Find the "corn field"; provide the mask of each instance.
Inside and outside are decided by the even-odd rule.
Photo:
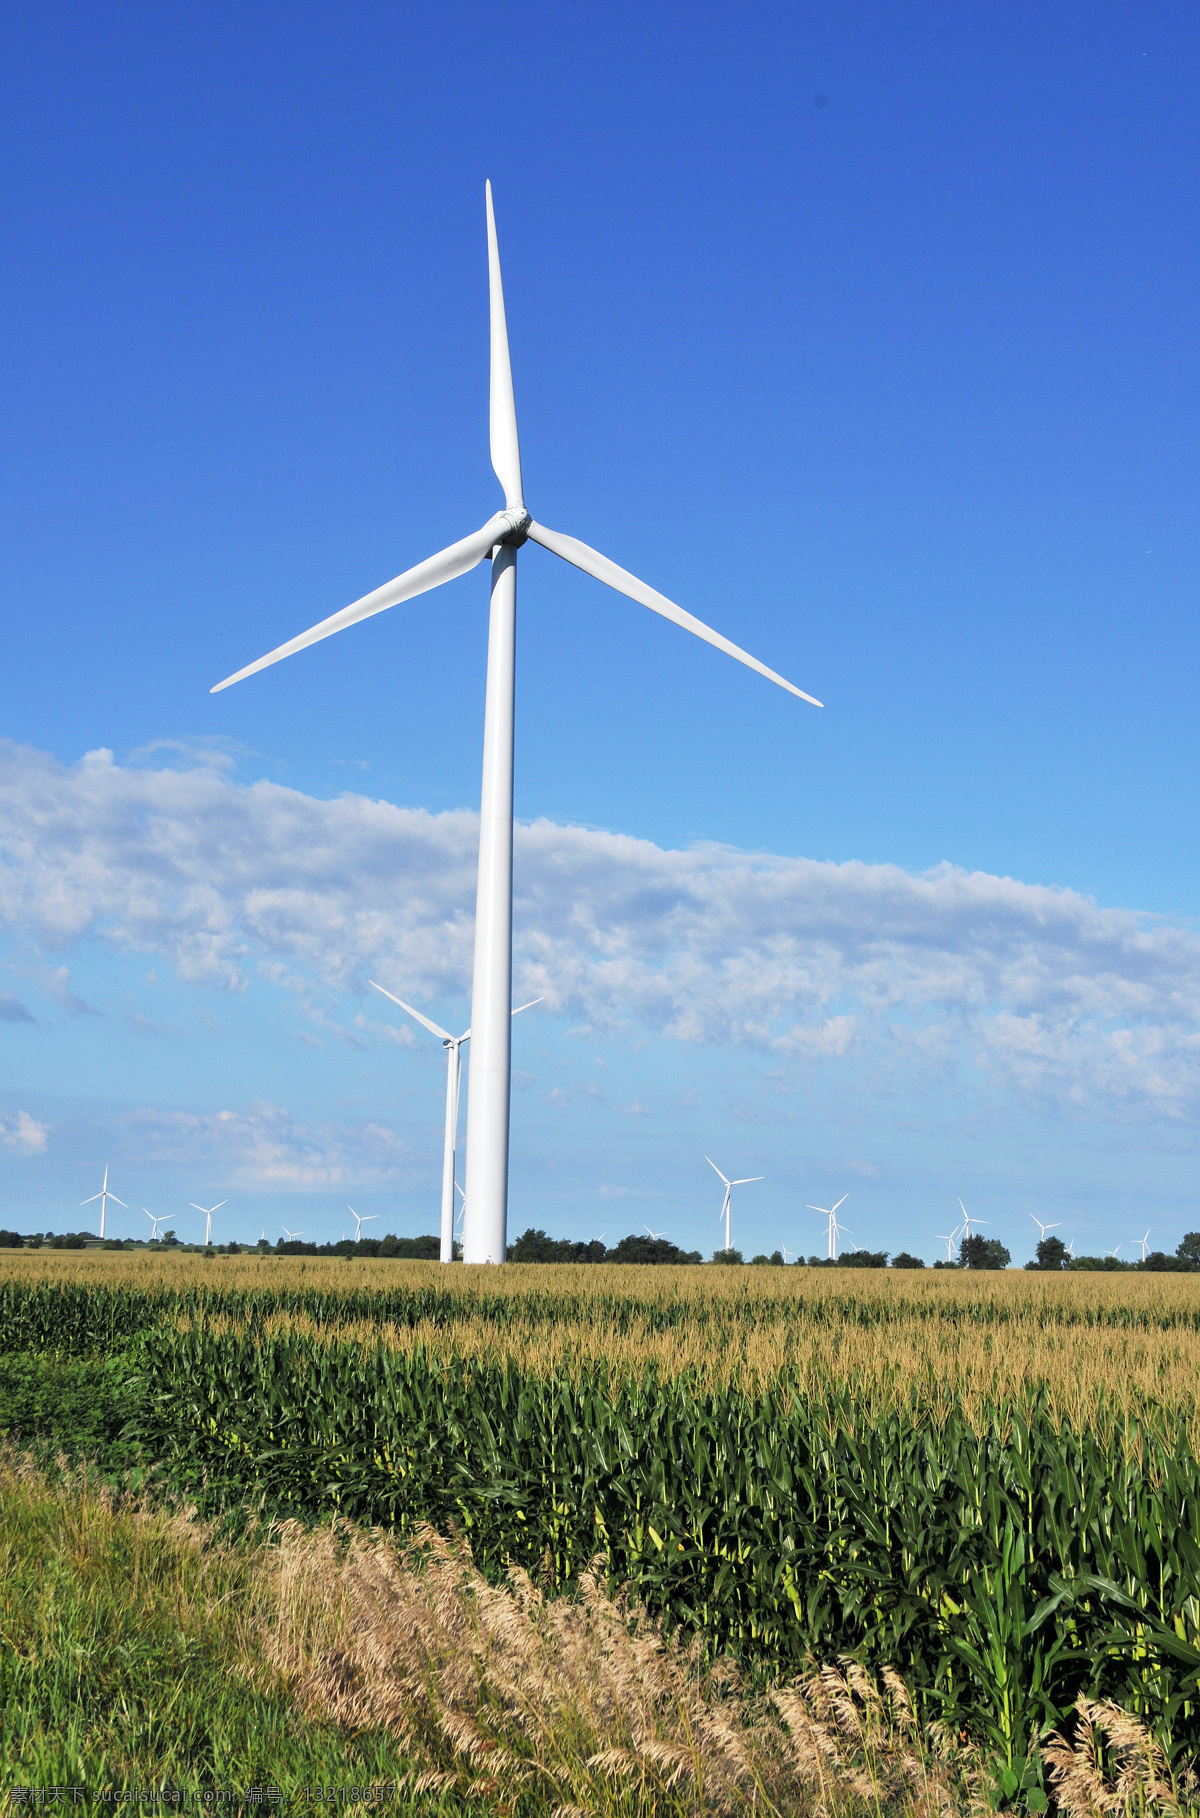
[[[571,1588],[591,1562],[677,1628],[771,1676],[846,1657],[902,1673],[925,1713],[973,1734],[999,1762],[1014,1767],[1087,1696],[1141,1715],[1174,1757],[1200,1753],[1200,1472],[1195,1385],[1200,1379],[1200,1291],[1189,1279],[940,1278],[863,1283],[832,1272],[524,1268],[485,1277],[424,1265],[182,1264],[108,1270],[90,1256],[71,1266],[6,1268],[0,1279],[0,1342],[8,1350],[57,1355],[127,1354],[128,1431],[176,1488],[306,1518],[333,1513],[411,1534],[427,1528],[464,1537],[486,1575],[520,1566],[546,1587]]]

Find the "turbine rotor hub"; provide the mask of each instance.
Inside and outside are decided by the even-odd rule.
[[[524,505],[502,511],[498,516],[510,526],[507,533],[499,539],[500,544],[518,548],[527,541],[529,528],[533,519]]]

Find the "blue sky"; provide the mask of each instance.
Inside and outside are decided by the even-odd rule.
[[[583,1236],[650,1225],[710,1249],[721,1195],[701,1158],[765,1176],[734,1218],[746,1247],[817,1248],[805,1202],[842,1192],[856,1242],[933,1254],[959,1194],[1023,1258],[1042,1204],[1090,1247],[1195,1228],[1200,986],[1196,675],[1200,22],[1183,6],[506,9],[96,5],[13,10],[0,28],[4,209],[0,735],[7,739],[0,827],[0,1222],[67,1228],[106,1159],[131,1218],[229,1192],[229,1236],[287,1223],[336,1237],[347,1199],[403,1232],[435,1228],[440,1058],[365,1001],[371,971],[448,1023],[464,1023],[487,615],[482,573],[385,615],[216,698],[210,683],[483,521],[500,499],[487,459],[486,175],[495,189],[528,499],[539,519],[596,545],[828,703],[818,714],[535,549],[521,562],[518,693],[518,976],[548,988],[517,1037],[512,1222]]]

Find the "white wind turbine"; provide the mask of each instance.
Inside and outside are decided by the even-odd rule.
[[[370,984],[441,1040],[447,1051],[448,1061],[440,1232],[440,1262],[449,1264],[453,1259],[453,1223],[454,1217],[455,1157],[461,1078],[461,1047],[472,1038],[471,1028],[456,1038],[371,979]],[[510,1011],[510,1019],[516,1015],[544,1000],[540,997]],[[465,1228],[465,1197],[464,1193],[464,1224]]]
[[[1047,1232],[1061,1227],[1061,1221],[1057,1221],[1052,1223],[1044,1223],[1037,1219],[1035,1215],[1030,1214],[1031,1220],[1038,1226],[1040,1234],[1040,1241],[1044,1241],[1046,1237]]]
[[[644,1224],[643,1228],[647,1233],[650,1238],[656,1241],[663,1240],[669,1236],[669,1231],[656,1232],[651,1230],[648,1225]]]
[[[1142,1254],[1140,1259],[1144,1262],[1146,1258],[1147,1248],[1150,1232],[1149,1228],[1142,1239],[1133,1241],[1139,1244]]]
[[[1119,1249],[1123,1246],[1119,1242],[1111,1251],[1106,1253],[1106,1256],[1116,1259],[1118,1256]]]
[[[356,1222],[356,1235],[355,1242],[360,1241],[361,1237],[361,1225],[366,1222],[371,1222],[378,1219],[379,1215],[371,1215],[361,1216],[356,1213],[353,1207],[347,1205],[347,1209],[350,1211]]]
[[[464,1260],[469,1263],[503,1262],[506,1252],[507,1200],[511,1067],[512,856],[516,568],[517,551],[529,539],[726,653],[796,696],[818,707],[821,703],[586,544],[536,524],[525,506],[509,347],[491,188],[486,186],[490,305],[490,453],[507,502],[478,530],[216,684],[214,693],[359,621],[469,572],[491,556],[491,599],[486,687],[471,1026],[474,1043],[468,1102],[467,1195],[472,1216],[464,1224]]]
[[[966,1213],[961,1199],[958,1200],[963,1216],[963,1231],[965,1238],[969,1239],[971,1235],[971,1224],[987,1226],[990,1222],[974,1218]]]
[[[725,1251],[729,1250],[731,1246],[730,1230],[731,1216],[731,1193],[734,1186],[760,1181],[766,1177],[745,1177],[740,1180],[729,1180],[709,1157],[704,1157],[725,1184],[725,1192],[719,1219],[723,1218],[725,1223]]]
[[[291,1232],[285,1227],[281,1227],[285,1238],[289,1241],[295,1241],[303,1237],[303,1232]]]
[[[831,1208],[821,1208],[811,1205],[807,1208],[821,1213],[828,1218],[828,1258],[836,1261],[836,1248],[838,1235],[851,1234],[848,1227],[841,1226],[836,1217],[836,1212],[848,1196],[848,1192]]]
[[[152,1233],[150,1242],[157,1241],[158,1235],[158,1226],[165,1221],[166,1215],[156,1217],[150,1214],[147,1209],[143,1207],[142,1209],[146,1216],[151,1219],[152,1225]]]
[[[205,1247],[209,1247],[211,1243],[211,1220],[213,1213],[229,1202],[218,1202],[213,1208],[205,1208],[198,1205],[194,1202],[188,1202],[192,1208],[206,1215],[206,1224]]]
[[[101,1205],[99,1234],[100,1240],[104,1239],[106,1203],[108,1199],[112,1199],[115,1203],[125,1209],[129,1209],[116,1196],[107,1189],[107,1177],[108,1169],[106,1163],[104,1171],[104,1178],[101,1191],[82,1202],[81,1207],[99,1200]]]
[[[938,1240],[947,1242],[947,1262],[953,1261],[953,1245],[959,1236],[961,1227],[956,1229],[952,1234],[937,1234]]]

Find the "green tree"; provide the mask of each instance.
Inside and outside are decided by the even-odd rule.
[[[892,1259],[891,1267],[902,1269],[915,1269],[925,1267],[924,1260],[903,1250]]]
[[[716,1264],[742,1265],[744,1261],[743,1254],[735,1248],[719,1249],[713,1254],[712,1261]]]
[[[1177,1257],[1191,1269],[1200,1269],[1200,1232],[1192,1232],[1185,1235],[1178,1247],[1176,1253]]]
[[[1070,1259],[1066,1246],[1056,1237],[1048,1237],[1039,1241],[1036,1252],[1038,1269],[1048,1271],[1059,1271],[1066,1267]]]
[[[1006,1268],[1011,1260],[1009,1251],[998,1239],[987,1239],[977,1234],[963,1239],[960,1249],[961,1262],[964,1267],[979,1270],[996,1270]]]

